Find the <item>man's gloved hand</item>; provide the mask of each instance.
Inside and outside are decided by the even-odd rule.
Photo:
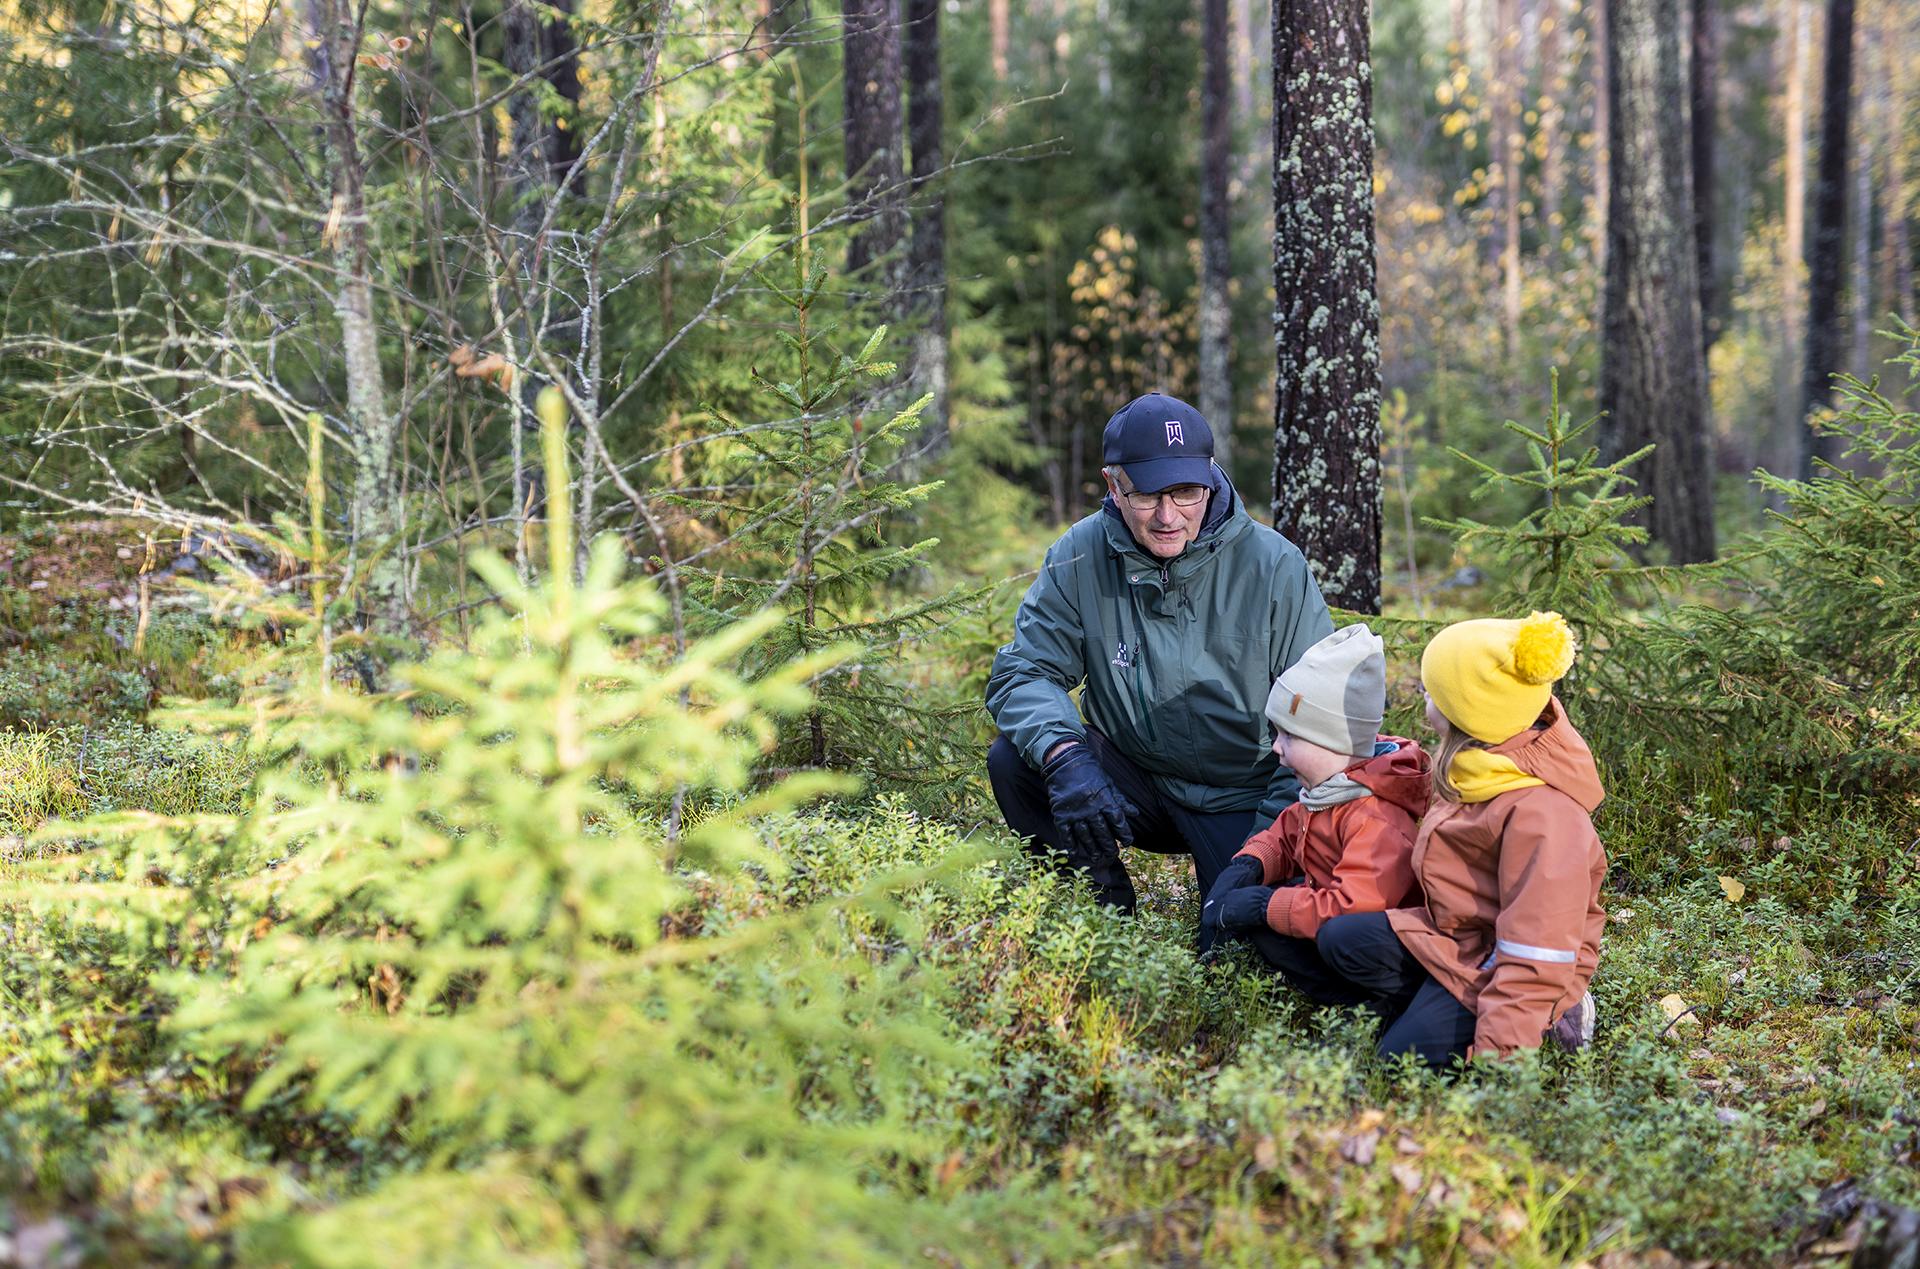
[[[1263,875],[1263,866],[1258,859],[1250,855],[1236,855],[1220,873],[1204,902],[1200,921],[1199,952],[1202,957],[1209,956],[1223,933],[1232,927],[1225,926],[1222,920],[1227,897],[1243,888],[1255,887],[1265,890],[1259,884]]]
[[[1118,860],[1118,843],[1132,845],[1133,837],[1128,819],[1139,811],[1115,786],[1089,747],[1073,741],[1047,761],[1043,768],[1052,816],[1064,839],[1061,845],[1085,863]]]

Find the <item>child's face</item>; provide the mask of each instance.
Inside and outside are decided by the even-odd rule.
[[[1438,737],[1444,738],[1448,733],[1449,725],[1435,704],[1431,696],[1423,687],[1423,695],[1425,699],[1425,718],[1428,725]]]

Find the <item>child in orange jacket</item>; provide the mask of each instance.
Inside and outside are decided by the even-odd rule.
[[[1385,706],[1385,658],[1381,640],[1364,624],[1343,627],[1309,649],[1274,685],[1264,712],[1275,729],[1274,751],[1301,778],[1301,799],[1247,841],[1213,886],[1202,911],[1201,951],[1206,954],[1223,934],[1244,937],[1295,986],[1320,1003],[1359,1003],[1365,995],[1329,971],[1314,942],[1325,921],[1345,913],[1382,911],[1419,900],[1410,861],[1415,828],[1430,799],[1427,757],[1413,741],[1378,734]]]
[[[1548,1035],[1567,1049],[1583,1046],[1593,1035],[1594,1003],[1586,988],[1596,964],[1606,916],[1598,900],[1607,860],[1589,816],[1604,796],[1592,755],[1551,690],[1575,659],[1573,636],[1558,613],[1535,613],[1523,621],[1484,619],[1458,623],[1439,632],[1422,655],[1429,722],[1441,738],[1434,760],[1435,803],[1420,825],[1411,860],[1425,903],[1378,914],[1338,916],[1321,927],[1317,947],[1327,963],[1388,1020],[1378,1047],[1383,1057],[1412,1052],[1436,1068],[1461,1057],[1500,1056],[1538,1047]]]

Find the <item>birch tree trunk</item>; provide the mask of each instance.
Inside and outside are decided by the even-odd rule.
[[[1228,17],[1227,0],[1202,0],[1202,151],[1200,228],[1202,262],[1199,308],[1199,408],[1214,430],[1216,462],[1231,473],[1233,422],[1231,371],[1230,238],[1231,224],[1229,202],[1230,146]]]
[[[1656,449],[1633,470],[1641,491],[1654,499],[1644,516],[1653,540],[1666,545],[1676,563],[1711,559],[1714,553],[1707,400],[1702,341],[1677,0],[1612,0],[1609,8],[1614,160],[1610,166],[1607,263],[1600,404],[1605,413],[1604,447],[1612,459],[1652,443]]]
[[[364,31],[346,0],[308,0],[310,82],[322,115],[333,201],[329,217],[338,281],[333,303],[340,330],[346,387],[349,441],[354,473],[350,506],[350,561],[363,596],[362,609],[370,628],[381,634],[406,635],[410,629],[401,538],[405,523],[396,465],[401,425],[388,407],[374,314],[371,235],[364,190],[364,172],[354,100],[356,60]]]
[[[1376,614],[1380,604],[1380,355],[1374,229],[1369,0],[1275,0],[1273,10],[1276,403],[1273,514],[1275,526],[1303,549],[1330,604]]]
[[[1830,461],[1837,456],[1836,437],[1814,435],[1803,423],[1817,410],[1830,404],[1832,397],[1831,375],[1841,369],[1843,341],[1839,321],[1847,205],[1854,0],[1828,0],[1820,149],[1812,231],[1808,248],[1808,300],[1801,416],[1804,441],[1800,471],[1803,480],[1812,476],[1816,460]]]

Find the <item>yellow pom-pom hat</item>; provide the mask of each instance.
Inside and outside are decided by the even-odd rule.
[[[1421,669],[1423,685],[1441,714],[1456,727],[1489,744],[1500,744],[1530,727],[1549,703],[1553,684],[1565,675],[1575,660],[1576,641],[1564,618],[1556,612],[1534,612],[1524,619],[1475,619],[1448,626],[1432,639],[1422,655]]]

